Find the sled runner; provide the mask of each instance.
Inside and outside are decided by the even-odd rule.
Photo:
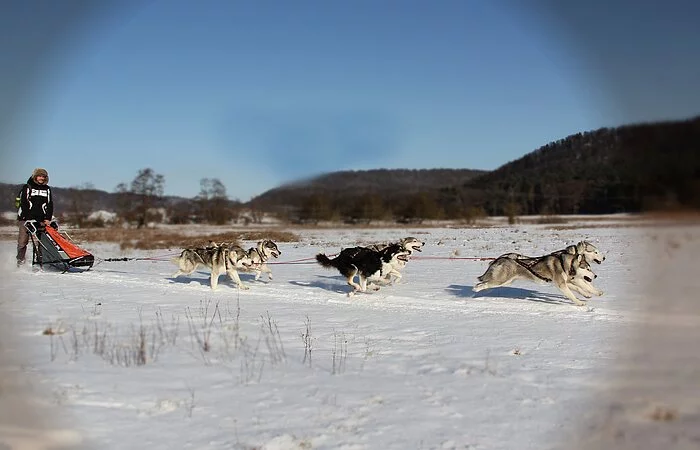
[[[90,253],[73,243],[70,239],[59,232],[57,223],[53,220],[48,228],[43,224],[30,219],[24,224],[30,234],[33,248],[33,253],[32,264],[42,266],[47,265],[59,269],[65,272],[72,268],[89,270],[94,263],[94,256]]]

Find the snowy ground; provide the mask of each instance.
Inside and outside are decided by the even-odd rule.
[[[14,388],[31,390],[33,409],[52,413],[43,433],[70,448],[131,449],[435,449],[520,449],[573,448],[570,441],[596,413],[595,403],[608,386],[612,364],[626,352],[624,346],[635,328],[649,319],[642,300],[641,280],[649,244],[659,231],[647,228],[587,228],[557,231],[545,225],[519,225],[482,229],[304,230],[298,243],[280,244],[280,263],[312,258],[318,251],[335,254],[343,247],[415,236],[427,242],[422,254],[409,262],[401,282],[374,293],[345,297],[348,287],[341,276],[314,263],[273,265],[273,282],[254,282],[251,275],[241,275],[251,290],[239,291],[222,275],[218,291],[211,292],[206,271],[172,280],[175,266],[166,261],[102,262],[86,273],[33,272],[30,267],[14,268],[14,241],[0,242],[3,273],[2,311],[11,318],[13,337],[2,342],[12,364],[2,366],[14,379]],[[584,239],[594,242],[608,258],[595,269],[604,297],[591,299],[586,307],[574,307],[555,287],[523,283],[473,294],[471,288],[488,263],[465,258],[496,256],[509,250],[538,256]],[[97,257],[168,257],[169,251],[121,253],[115,245],[92,243],[82,245]],[[10,416],[0,416],[0,440],[17,443],[26,425]],[[679,326],[698,325],[697,316],[676,314]]]

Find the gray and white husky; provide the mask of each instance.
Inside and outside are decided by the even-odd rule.
[[[351,296],[358,292],[366,292],[368,288],[375,290],[379,290],[379,285],[372,283],[387,284],[386,277],[393,269],[394,264],[399,260],[407,261],[409,254],[400,244],[393,244],[379,251],[366,247],[355,247],[343,249],[337,256],[332,259],[322,253],[316,255],[317,262],[325,268],[335,268],[345,277],[347,282],[353,289],[347,296]],[[357,274],[360,284],[354,282],[354,278]]]
[[[268,277],[268,280],[273,280],[272,272],[266,263],[270,257],[278,258],[281,254],[281,251],[277,247],[276,243],[271,240],[267,239],[258,242],[256,246],[249,249],[247,253],[252,262],[250,267],[242,270],[244,272],[256,272],[255,280],[259,280],[262,274],[266,273]]]
[[[601,264],[606,258],[595,245],[585,240],[573,245],[570,245],[563,249],[552,252],[551,255],[560,255],[565,253],[573,255],[583,255],[585,262],[585,269],[592,273],[591,263]],[[586,278],[598,278],[593,272],[593,277],[587,277],[583,278],[579,277],[575,278],[576,283],[570,282],[569,287],[574,290],[589,298],[593,295],[602,296],[604,292],[593,286],[591,281]],[[531,257],[516,253],[505,253],[498,258],[506,258],[517,259],[527,264],[531,264],[536,261],[539,257]]]
[[[597,278],[597,274],[594,274],[589,263],[584,257],[581,261],[575,275],[570,278],[568,283],[570,288],[578,292],[587,298],[591,298],[593,295],[602,296],[604,292],[595,287],[592,283],[593,279]]]
[[[246,251],[238,245],[226,243],[219,244],[211,242],[209,246],[184,249],[178,257],[172,259],[172,262],[178,266],[179,270],[172,276],[175,278],[181,275],[188,275],[192,273],[200,266],[207,267],[210,271],[210,281],[211,289],[216,289],[218,284],[218,279],[221,274],[226,273],[236,284],[238,288],[245,290],[250,288],[243,284],[239,277],[238,270],[246,270],[251,266],[252,260]]]
[[[580,287],[592,282],[596,275],[590,270],[590,266],[582,254],[574,254],[563,252],[558,254],[551,254],[536,258],[517,258],[509,254],[503,255],[490,263],[485,273],[478,277],[479,283],[472,288],[476,292],[487,289],[508,285],[514,281],[522,279],[532,281],[536,283],[552,283],[568,298],[577,305],[585,305],[585,302],[577,298],[570,289],[574,289],[580,293],[584,290],[588,293],[583,295],[590,296],[590,290]]]
[[[552,252],[551,254],[556,255],[564,253],[575,255],[583,255],[587,262],[590,264],[594,262],[600,264],[605,261],[605,257],[596,246],[586,240],[578,242],[577,244],[567,246],[566,248]],[[537,259],[537,257],[531,257],[516,253],[505,253],[507,254],[500,255],[499,258],[506,257],[516,259],[528,260]]]
[[[391,262],[391,269],[386,274],[384,278],[384,283],[389,284],[396,282],[402,277],[401,270],[403,270],[414,251],[421,252],[425,243],[414,237],[409,236],[400,240],[399,242],[393,243],[372,244],[367,247],[376,251],[381,251],[392,245],[398,245],[407,253],[408,257],[406,258],[397,258]]]

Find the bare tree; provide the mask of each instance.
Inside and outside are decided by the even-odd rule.
[[[121,194],[118,204],[121,213],[127,221],[136,221],[138,228],[142,228],[146,224],[150,211],[154,208],[158,207],[162,202],[165,181],[163,175],[157,174],[150,168],[140,170],[128,189],[126,183],[120,183],[115,189],[117,193]]]
[[[196,199],[199,206],[199,213],[200,219],[208,223],[213,223],[219,225],[226,223],[231,217],[233,213],[230,207],[225,187],[219,179],[215,178],[211,179],[207,178],[200,179],[200,191]]]

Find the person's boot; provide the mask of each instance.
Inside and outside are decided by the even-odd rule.
[[[25,247],[23,248],[18,248],[17,250],[16,259],[17,263],[17,267],[19,267],[25,264],[26,250],[28,249]]]

